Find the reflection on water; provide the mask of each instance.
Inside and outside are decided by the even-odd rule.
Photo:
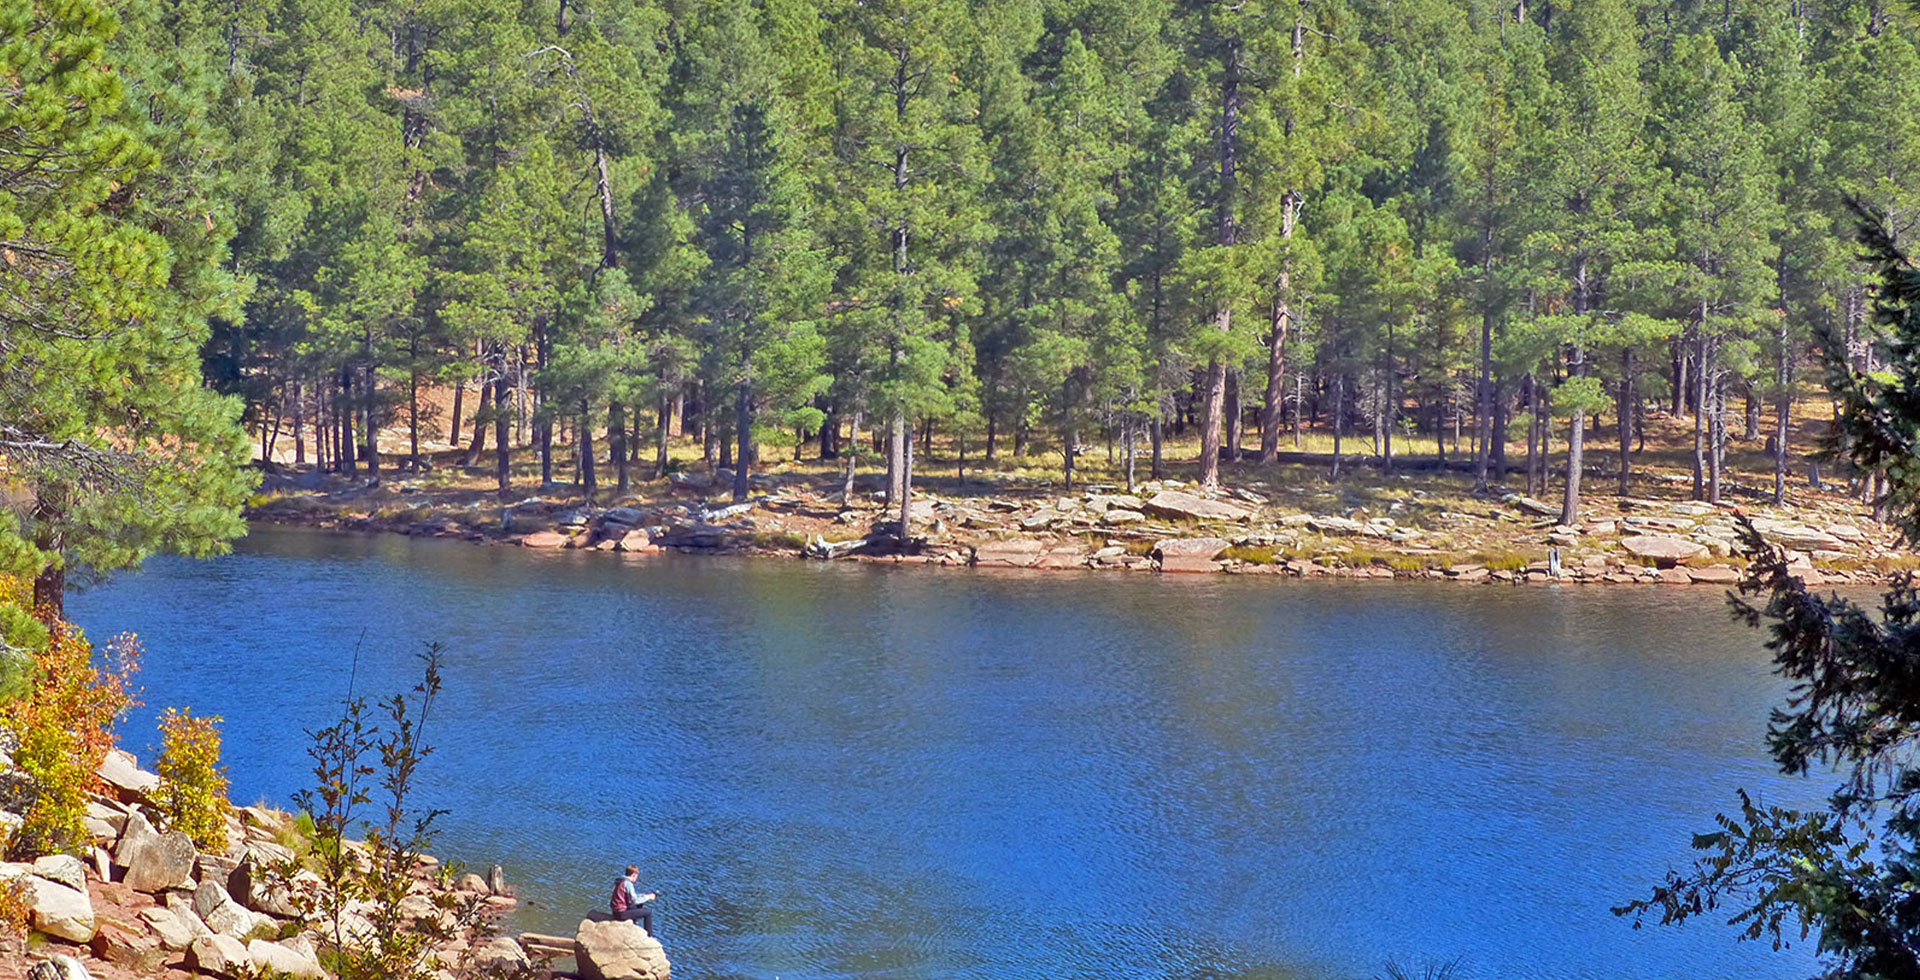
[[[73,599],[70,613],[96,635],[131,628],[146,638],[146,710],[127,725],[133,746],[152,741],[152,712],[168,704],[225,714],[235,797],[283,802],[304,777],[304,736],[344,693],[357,646],[361,693],[388,693],[411,683],[420,642],[439,639],[453,655],[424,802],[451,808],[438,851],[480,866],[499,860],[528,900],[517,926],[562,933],[603,902],[619,866],[632,860],[663,899],[663,932],[679,976],[695,978],[1345,978],[1460,957],[1472,977],[1804,976],[1810,956],[1737,944],[1726,927],[1632,930],[1606,908],[1644,891],[1741,785],[1774,802],[1812,802],[1820,787],[1775,776],[1760,752],[1765,708],[1778,694],[1753,635],[1730,624],[1714,593],[1694,588],[1519,589],[1057,573],[1036,576],[789,562],[570,554],[261,529],[229,559],[162,562]]]

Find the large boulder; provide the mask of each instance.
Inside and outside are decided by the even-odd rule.
[[[579,925],[574,945],[574,954],[578,970],[583,980],[670,980],[670,965],[661,944],[635,923],[620,921],[595,922],[584,920]]]
[[[154,935],[166,949],[176,951],[187,950],[195,938],[206,934],[204,924],[190,924],[172,910],[159,905],[141,910],[140,915]]]
[[[135,758],[124,750],[114,749],[109,751],[98,770],[98,775],[112,788],[119,799],[129,802],[144,798],[158,787],[158,776],[140,769]]]
[[[503,936],[496,937],[470,954],[469,963],[475,969],[483,973],[495,973],[505,975],[512,975],[532,968],[531,959],[517,940]]]
[[[1029,538],[983,541],[975,546],[975,565],[982,567],[1012,567],[1023,568],[1032,566],[1046,549],[1040,541]]]
[[[524,547],[542,549],[558,549],[567,547],[571,539],[567,535],[553,531],[539,531],[524,536],[519,543]]]
[[[62,884],[35,876],[24,878],[28,890],[27,899],[31,912],[31,928],[47,935],[82,943],[90,941],[96,932],[96,920],[89,896],[83,891],[77,891]]]
[[[246,957],[255,970],[269,976],[281,974],[301,980],[326,980],[327,975],[309,949],[297,948],[287,944],[256,939],[246,946]]]
[[[193,910],[212,932],[244,940],[261,922],[261,917],[238,903],[216,881],[201,881],[194,893],[192,903]]]
[[[1653,561],[1658,567],[1669,568],[1708,553],[1708,548],[1704,545],[1678,537],[1655,535],[1635,535],[1621,539],[1621,545],[1631,554],[1640,558]]]
[[[85,867],[78,858],[71,855],[60,854],[39,857],[33,863],[33,873],[39,877],[62,884],[77,891],[86,892]]]
[[[1213,563],[1213,558],[1230,547],[1231,543],[1224,539],[1213,537],[1198,538],[1166,539],[1155,543],[1154,552],[1159,559],[1161,571],[1169,573],[1204,573],[1217,571],[1218,567]]]
[[[251,971],[252,966],[247,947],[238,940],[227,936],[213,934],[196,938],[189,946],[187,960],[199,972],[222,976],[237,977]]]
[[[148,975],[159,972],[168,954],[158,939],[142,930],[136,931],[133,927],[110,921],[101,922],[99,929],[88,945],[96,958],[121,967],[137,975]]]
[[[1142,509],[1149,514],[1176,519],[1207,521],[1241,521],[1253,516],[1250,509],[1226,501],[1212,500],[1182,491],[1163,490],[1144,502]]]
[[[1821,530],[1803,526],[1787,525],[1762,533],[1765,539],[1789,550],[1806,552],[1819,551],[1844,551],[1847,545],[1836,536]]]
[[[229,879],[229,892],[234,899],[248,909],[280,918],[295,918],[301,914],[300,906],[294,901],[293,891],[283,883],[268,862],[259,854],[249,853],[239,864]],[[307,871],[298,871],[294,876],[295,888],[309,880],[317,889],[318,877]]]
[[[143,814],[135,813],[130,816],[113,854],[113,863],[126,869],[124,883],[133,890],[152,893],[183,886],[190,879],[198,851],[187,835],[178,831],[158,832]]]

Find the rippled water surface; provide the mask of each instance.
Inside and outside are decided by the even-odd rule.
[[[1766,708],[1779,694],[1754,635],[1730,623],[1714,591],[1654,588],[1521,589],[1059,573],[1042,576],[663,556],[644,560],[261,528],[228,559],[163,561],[73,598],[69,613],[95,636],[136,629],[146,642],[145,708],[126,724],[130,745],[152,743],[152,713],[167,704],[224,714],[235,797],[283,802],[304,779],[304,729],[323,724],[346,689],[357,646],[361,693],[393,692],[417,679],[412,656],[423,640],[441,640],[452,656],[424,802],[450,808],[437,851],[472,864],[502,863],[527,900],[518,927],[568,933],[630,860],[664,897],[662,932],[680,978],[1352,978],[1459,958],[1470,978],[1804,977],[1810,957],[1737,942],[1726,926],[1633,930],[1606,909],[1642,893],[1743,785],[1770,802],[1810,803],[1821,787],[1773,775],[1759,744]]]

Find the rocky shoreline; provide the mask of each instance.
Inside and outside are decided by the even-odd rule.
[[[549,550],[587,550],[631,556],[671,551],[690,554],[746,554],[990,569],[1138,571],[1349,579],[1411,579],[1483,584],[1565,583],[1730,585],[1742,574],[1735,518],[1748,517],[1768,542],[1786,550],[1795,571],[1811,585],[1883,582],[1889,572],[1915,568],[1915,556],[1843,498],[1790,507],[1635,498],[1597,498],[1579,525],[1560,525],[1557,507],[1514,493],[1445,505],[1418,489],[1404,489],[1328,513],[1278,504],[1257,485],[1205,493],[1170,479],[1143,484],[1131,492],[1093,484],[1069,496],[1044,488],[984,488],[967,495],[916,494],[911,508],[915,547],[899,549],[896,518],[873,493],[822,492],[800,480],[756,476],[754,498],[740,505],[709,503],[706,496],[731,481],[724,471],[714,476],[674,472],[656,497],[628,496],[610,508],[595,508],[558,487],[504,506],[481,494],[432,494],[406,483],[292,489],[250,509],[250,520],[327,529],[393,533]]]
[[[234,807],[227,817],[228,847],[219,854],[200,851],[183,832],[156,829],[161,822],[150,801],[159,777],[140,768],[132,756],[116,749],[104,760],[85,818],[88,857],[49,854],[30,862],[0,862],[0,888],[17,889],[32,936],[18,951],[0,934],[0,980],[104,980],[289,977],[295,980],[331,980],[322,963],[328,933],[301,913],[293,891],[317,887],[318,877],[304,870],[288,881],[271,869],[284,868],[296,858],[286,841],[298,832],[292,815],[263,806]],[[419,858],[401,908],[410,923],[435,916],[450,935],[430,951],[428,966],[436,980],[577,976],[590,980],[669,980],[671,968],[661,944],[632,923],[582,921],[576,937],[496,935],[499,922],[518,902],[498,865],[489,876],[450,873],[434,857]],[[350,935],[373,927],[351,901],[342,916]],[[19,775],[6,754],[0,752],[0,786]],[[0,808],[0,832],[21,824],[21,815]],[[474,915],[453,917],[449,907],[473,909]],[[348,841],[348,851],[358,852],[365,846]]]

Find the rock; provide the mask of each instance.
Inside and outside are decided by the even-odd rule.
[[[558,549],[567,547],[570,539],[567,535],[552,531],[541,531],[526,535],[519,541],[520,545],[524,547],[542,549]]]
[[[1503,502],[1519,510],[1536,516],[1555,517],[1561,515],[1561,508],[1552,506],[1533,498],[1518,494],[1509,494],[1502,498]]]
[[[1793,551],[1811,552],[1816,551],[1844,551],[1847,545],[1838,538],[1825,532],[1802,526],[1787,525],[1778,527],[1763,534],[1765,540]]]
[[[485,880],[477,874],[469,873],[460,876],[455,883],[455,888],[460,891],[477,894],[487,894],[490,890]]]
[[[87,804],[86,819],[90,821],[96,821],[111,828],[111,834],[105,835],[110,839],[116,839],[124,830],[127,818],[127,811],[116,804],[111,805],[95,799]]]
[[[166,952],[157,938],[133,931],[116,923],[105,923],[99,928],[89,945],[95,957],[138,974],[155,972],[165,958]]]
[[[183,886],[190,879],[197,852],[190,838],[178,831],[158,832],[142,814],[132,814],[113,854],[114,863],[127,869],[123,880],[132,890],[152,893]]]
[[[1142,522],[1146,519],[1144,514],[1139,511],[1121,508],[1109,508],[1101,514],[1101,523],[1110,526],[1121,526],[1134,524]]]
[[[579,925],[574,944],[574,953],[579,973],[586,980],[669,980],[670,965],[659,942],[634,923],[621,921],[595,922],[584,920]]]
[[[469,962],[474,968],[483,972],[495,972],[505,974],[531,969],[532,962],[517,940],[506,937],[496,937],[472,953]]]
[[[310,951],[304,952],[281,943],[256,939],[247,944],[244,951],[246,959],[254,969],[270,975],[281,974],[301,980],[326,980],[326,974]]]
[[[154,774],[140,770],[134,757],[123,750],[114,749],[109,751],[98,770],[98,775],[113,789],[120,800],[127,802],[143,799],[158,786],[158,777]]]
[[[1052,548],[1041,554],[1030,567],[1038,569],[1061,570],[1086,567],[1087,554],[1076,547]]]
[[[197,937],[189,944],[187,962],[200,972],[232,977],[237,977],[252,967],[247,947],[236,939],[218,934]]]
[[[24,878],[28,891],[26,898],[31,912],[30,923],[33,929],[44,934],[85,944],[95,936],[96,920],[89,896],[83,891],[77,891],[59,883],[35,876]]]
[[[1143,510],[1147,513],[1164,517],[1205,521],[1241,521],[1252,517],[1252,511],[1245,507],[1225,501],[1211,500],[1182,491],[1162,490],[1143,503]]]
[[[258,916],[233,899],[216,881],[202,881],[193,893],[192,910],[213,932],[243,940],[259,922]]]
[[[1685,585],[1691,584],[1692,580],[1688,571],[1677,567],[1666,567],[1658,570],[1658,580],[1665,584]]]
[[[1041,542],[1028,538],[983,541],[975,547],[974,564],[981,567],[1029,567],[1037,561],[1044,548]]]
[[[1670,512],[1681,516],[1698,517],[1709,515],[1716,512],[1716,507],[1711,503],[1689,501],[1672,504],[1669,508]]]
[[[86,893],[86,883],[84,865],[77,857],[62,854],[42,856],[33,862],[33,873],[41,878],[61,884],[80,892]]]
[[[626,532],[615,541],[615,549],[626,552],[641,552],[649,550],[652,545],[652,539],[650,534],[645,528],[635,528]]]
[[[197,936],[204,934],[201,930],[195,929],[168,908],[156,906],[141,910],[140,915],[163,946],[168,949],[177,951],[186,950]]]
[[[1709,566],[1707,567],[1686,569],[1690,581],[1697,584],[1735,584],[1740,580],[1741,574],[1739,570],[1728,566]]]
[[[231,881],[233,876],[244,857],[233,857],[202,852],[197,856],[194,876],[197,881],[214,881],[231,893]],[[245,853],[236,849],[235,854]]]
[[[487,878],[488,889],[492,894],[500,896],[508,895],[509,891],[502,867],[496,864],[491,866]]]
[[[286,812],[262,806],[253,805],[238,808],[239,816],[246,827],[263,829],[271,835],[290,831],[294,825],[294,818]]]
[[[1379,538],[1389,537],[1391,525],[1371,522],[1363,523],[1353,519],[1335,516],[1313,516],[1306,526],[1310,530],[1329,536],[1363,536]]]
[[[1165,539],[1155,543],[1153,553],[1159,559],[1161,572],[1188,573],[1207,573],[1219,570],[1213,560],[1217,555],[1231,546],[1229,541],[1215,537],[1201,538]]]
[[[91,976],[83,964],[70,955],[56,955],[33,965],[27,974],[29,980],[92,980]]]
[[[614,508],[606,512],[601,518],[604,523],[619,524],[635,527],[644,523],[644,516],[641,511],[631,507],[622,506]]]
[[[1635,535],[1621,539],[1621,545],[1631,554],[1640,558],[1654,560],[1661,568],[1668,568],[1708,553],[1706,546],[1677,537],[1649,535]]]

